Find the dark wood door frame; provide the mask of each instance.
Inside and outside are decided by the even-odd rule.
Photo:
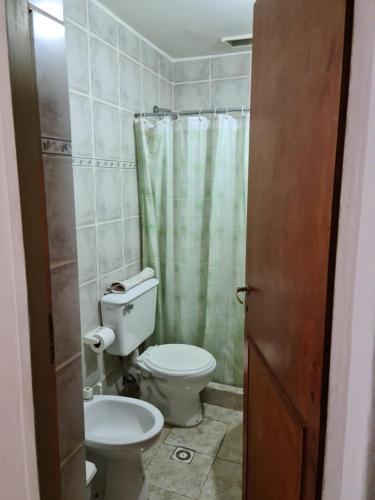
[[[30,31],[28,6],[26,0],[6,0],[8,48],[16,146],[26,269],[30,332],[30,342],[37,459],[40,496],[42,500],[57,500],[61,499],[58,438],[56,388],[52,324],[48,242],[44,185],[40,137],[40,128],[35,68]]]

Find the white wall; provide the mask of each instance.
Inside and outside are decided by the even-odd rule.
[[[350,90],[343,176],[335,291],[328,417],[326,457],[323,500],[358,500],[374,498],[374,493],[365,492],[375,471],[369,468],[368,459],[372,453],[369,447],[375,414],[371,414],[373,394],[374,338],[375,328],[375,231],[374,226],[375,204],[375,6],[374,0],[356,0]]]
[[[25,269],[15,148],[9,77],[4,0],[0,0],[0,178],[0,222],[1,232],[0,255],[0,307],[2,348],[0,352],[0,451],[0,497],[9,500],[35,500],[39,498],[37,474],[30,360],[28,318]]]

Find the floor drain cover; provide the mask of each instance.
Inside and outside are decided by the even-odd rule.
[[[192,462],[194,456],[194,452],[191,450],[181,447],[177,447],[172,456],[171,455],[171,459],[180,462],[186,463],[188,464]]]

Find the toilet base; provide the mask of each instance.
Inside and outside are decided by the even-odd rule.
[[[129,454],[126,458],[111,460],[96,456],[90,453],[90,460],[94,462],[98,470],[98,479],[92,486],[92,498],[103,500],[147,500],[149,497],[149,492],[145,477],[142,461],[140,453]]]
[[[180,427],[192,427],[196,426],[201,422],[203,417],[202,410],[202,406],[200,398],[200,394],[187,390],[181,390],[180,392],[170,391],[166,391],[162,381],[159,384],[157,380],[151,377],[143,377],[140,384],[141,392],[141,399],[154,405],[160,410],[164,417],[166,423]]]

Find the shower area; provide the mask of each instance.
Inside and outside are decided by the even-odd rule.
[[[217,364],[213,381],[241,387],[243,378],[243,331],[244,315],[243,306],[236,298],[235,291],[238,285],[245,282],[245,243],[248,165],[249,110],[246,106],[231,108],[174,111],[158,108],[155,104],[153,113],[135,113],[135,126],[142,251],[142,266],[155,269],[159,284],[155,334],[152,339],[153,344],[179,343],[194,345],[206,349],[215,357]]]
[[[234,27],[225,20],[212,36],[214,47],[190,46],[194,40],[187,36],[185,44],[186,58],[173,54],[173,15],[177,23],[181,21],[177,9],[170,11],[168,26],[153,23],[155,34],[146,33],[147,19],[141,8],[130,2],[126,10],[115,0],[75,2],[64,0],[64,12],[71,129],[76,238],[77,236],[81,337],[102,324],[97,304],[111,283],[130,278],[146,267],[153,267],[159,280],[156,329],[149,341],[152,345],[172,343],[189,344],[204,348],[216,358],[217,366],[212,381],[240,388],[243,384],[243,331],[244,307],[236,298],[236,288],[245,284],[245,245],[250,107],[251,46],[233,48],[218,41],[224,28],[229,32]],[[104,354],[105,391],[119,393],[123,387],[124,365],[117,357]],[[100,376],[98,362],[90,348],[84,345],[82,349],[83,385],[94,385]],[[233,21],[243,20],[243,26],[236,28],[242,33],[249,29],[252,8],[244,1],[245,11],[233,11]],[[165,31],[163,47],[157,37]]]

